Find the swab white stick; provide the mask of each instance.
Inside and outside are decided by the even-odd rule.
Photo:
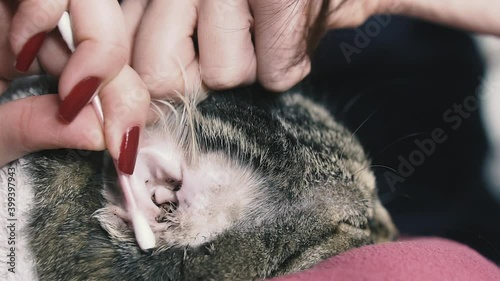
[[[130,176],[121,172],[118,168],[118,163],[114,161],[115,168],[118,175],[119,182],[124,196],[127,210],[130,214],[137,242],[140,248],[144,250],[154,248],[156,242],[154,234],[143,213],[138,208],[130,184],[131,180]],[[75,51],[71,21],[69,14],[70,13],[64,12],[58,23],[58,27],[61,34],[69,49],[73,52]],[[95,93],[92,103],[94,109],[103,129],[104,127],[104,117],[100,99],[97,93],[99,89]]]

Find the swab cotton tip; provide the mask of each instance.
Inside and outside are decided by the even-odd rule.
[[[139,246],[142,250],[147,250],[155,247],[156,243],[156,239],[154,234],[151,228],[142,211],[138,208],[133,194],[131,185],[133,182],[133,176],[121,173],[117,167],[117,163],[115,160],[115,167],[118,174],[118,178],[125,200],[126,208],[130,215],[131,220],[135,237]]]
[[[151,228],[142,213],[135,212],[132,216],[132,220],[134,231],[138,245],[143,250],[151,249],[155,247],[156,243],[156,239],[154,234]]]

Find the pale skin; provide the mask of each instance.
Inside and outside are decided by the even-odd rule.
[[[486,0],[464,1],[456,0],[330,0],[323,6],[322,0],[125,0],[120,8],[116,0],[19,0],[0,0],[0,91],[4,89],[13,78],[28,74],[39,73],[42,69],[60,79],[58,96],[52,95],[28,98],[0,106],[0,118],[3,127],[0,133],[0,167],[13,160],[33,151],[60,148],[76,148],[94,150],[108,149],[113,158],[118,159],[123,135],[127,128],[137,125],[144,129],[148,114],[150,98],[173,97],[175,92],[183,92],[186,78],[188,83],[200,75],[208,88],[225,89],[258,82],[272,91],[284,91],[303,79],[310,72],[310,61],[308,55],[324,32],[330,29],[359,26],[370,16],[379,13],[403,14],[476,32],[500,36],[500,1]],[[72,122],[65,124],[58,117],[60,100],[64,100],[79,81],[89,76],[98,77],[101,81],[99,94],[102,100],[106,123],[103,131],[90,105],[85,106]],[[30,38],[43,31],[49,32],[26,73],[20,73],[13,66],[17,56]],[[77,51],[71,54],[54,29],[64,9],[68,10],[72,16]],[[182,76],[181,68],[186,69],[186,77]],[[333,13],[321,13],[327,9]]]

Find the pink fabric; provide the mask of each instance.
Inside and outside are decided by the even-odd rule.
[[[439,238],[418,238],[404,241],[365,246],[360,248],[354,249],[329,259],[306,271],[273,279],[273,281],[286,281],[309,280],[320,281],[324,280],[347,281],[360,281],[364,280],[377,281],[390,281],[394,280],[415,281],[441,281],[445,280],[460,281],[500,281],[500,269],[494,264],[467,246],[452,241]]]

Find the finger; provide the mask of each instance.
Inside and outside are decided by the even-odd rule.
[[[102,88],[101,95],[104,115],[106,143],[110,154],[113,158],[118,160],[119,167],[121,171],[128,174],[132,174],[135,164],[135,160],[137,153],[137,147],[141,130],[144,128],[149,108],[150,98],[148,91],[138,75],[131,67],[125,66],[115,79]]]
[[[38,52],[46,38],[47,33],[55,28],[63,12],[67,7],[68,0],[50,1],[26,0],[22,0],[19,4],[19,6],[13,19],[10,34],[10,40],[13,52],[16,54],[16,62],[15,66],[18,71],[25,72],[31,68]]]
[[[15,57],[11,49],[9,41],[7,36],[2,36],[7,34],[4,28],[3,23],[0,23],[0,78],[11,80],[16,76],[17,72],[14,67]]]
[[[0,1],[0,62],[2,62],[0,65],[0,78],[11,80],[14,75],[15,71],[14,66],[14,55],[11,49],[10,43],[8,39],[8,33],[10,29],[12,14],[14,7],[12,7],[12,2],[8,1]]]
[[[150,0],[126,0],[121,2],[121,8],[125,19],[128,37],[129,47],[131,54],[129,58],[129,64],[132,60],[132,56],[134,48],[135,37],[140,24],[147,6]]]
[[[310,60],[306,53],[307,49],[308,13],[308,3],[317,1],[261,0],[251,0],[250,2],[255,22],[255,44],[257,60],[257,73],[258,79],[263,86],[271,90],[280,92],[288,89],[301,80],[310,72]]]
[[[222,1],[218,0],[206,0],[200,2],[199,13],[198,33],[199,53],[202,78],[205,84],[209,87],[215,89],[225,89],[254,82],[256,78],[256,74],[257,64],[250,30],[253,22],[247,0]]]
[[[175,92],[184,92],[184,82],[192,83],[198,80],[199,72],[197,59],[192,36],[196,26],[197,13],[195,1],[169,1],[153,0],[147,8],[136,37],[133,59],[133,67],[142,78],[153,98],[160,98],[166,96],[173,97]],[[185,69],[186,78],[182,73]]]
[[[0,1],[0,67],[0,78],[7,80],[11,80],[20,74],[14,67],[15,61],[15,56],[10,43],[9,38],[9,34],[11,26],[12,19],[15,9],[14,1]]]
[[[49,33],[38,53],[39,53],[38,58],[40,59],[35,58],[28,71],[23,73],[14,68],[15,57],[11,49],[6,36],[4,42],[0,38],[0,62],[3,62],[0,66],[0,76],[8,80],[12,80],[19,77],[33,74],[37,74],[44,71],[53,76],[59,77],[70,55],[71,54],[57,31],[54,31]]]
[[[68,48],[66,44],[57,30],[55,30],[49,33],[44,43],[41,47],[39,52],[38,59],[34,62],[38,63],[43,70],[51,75],[56,77],[60,77],[71,55],[71,52]]]
[[[0,95],[2,95],[8,87],[9,86],[9,82],[5,80],[0,79]]]
[[[11,161],[31,152],[48,149],[65,148],[70,148],[92,150],[100,150],[104,149],[104,137],[96,116],[90,105],[84,108],[79,117],[74,122],[69,125],[63,124],[57,117],[59,99],[57,95],[43,95],[18,100],[0,105],[0,120],[2,120],[2,130],[0,130],[0,167]]]
[[[60,107],[60,115],[66,122],[70,122],[77,116],[79,112],[92,98],[97,89],[111,81],[121,70],[126,63],[129,54],[124,19],[118,2],[114,0],[87,0],[83,1],[71,1],[69,9],[72,20],[72,24],[76,49],[68,61],[60,78],[59,87],[60,95],[63,101]]]
[[[43,69],[50,74],[55,76],[59,76],[69,56],[69,51],[57,31],[50,32],[39,50],[38,55],[40,62],[35,58],[27,73],[22,73],[15,69],[15,56],[8,39],[8,35],[11,25],[13,10],[12,1],[0,1],[0,60],[2,63],[0,66],[0,76],[7,80],[11,80],[17,77],[31,74],[40,73]],[[10,6],[6,5],[10,3]]]

